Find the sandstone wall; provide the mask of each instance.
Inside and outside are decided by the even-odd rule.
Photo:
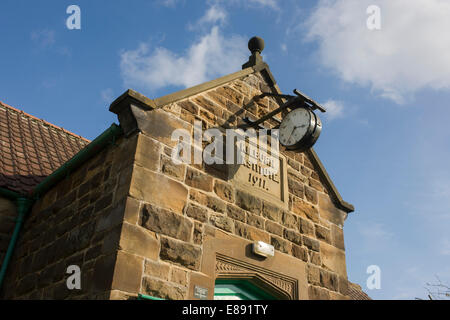
[[[0,266],[3,262],[3,260],[8,247],[9,243],[15,224],[15,220],[17,216],[15,203],[10,200],[5,198],[0,198]]]
[[[245,78],[149,112],[148,125],[138,136],[138,142],[130,189],[128,213],[123,226],[120,242],[120,248],[111,297],[115,299],[126,299],[141,293],[166,299],[187,299],[191,279],[201,277],[200,272],[205,236],[219,230],[249,240],[261,240],[274,245],[277,251],[303,261],[307,264],[308,293],[310,299],[344,299],[347,285],[343,231],[343,225],[346,213],[336,208],[323,185],[315,168],[305,154],[283,151],[288,163],[288,179],[289,203],[286,209],[279,208],[263,197],[256,196],[249,190],[238,189],[223,176],[220,171],[204,165],[175,165],[170,158],[175,142],[170,140],[173,129],[184,128],[192,133],[194,120],[201,120],[204,129],[226,125],[235,125],[240,118],[261,116],[277,107],[273,99],[265,98],[257,103],[251,101],[254,96],[269,91],[260,74],[252,74]]]
[[[1,296],[7,299],[55,299],[78,298],[83,299],[108,298],[117,254],[118,241],[126,203],[134,152],[136,148],[136,138],[117,140],[114,146],[109,146],[51,189],[36,202],[23,227],[11,262],[7,272]],[[66,272],[68,265],[78,265],[81,269],[81,290],[67,290],[66,280],[70,276]]]
[[[120,139],[55,186],[36,203],[23,228],[3,289],[3,297],[19,299],[34,298],[78,298],[123,299],[136,298],[138,293],[169,299],[185,299],[191,297],[191,284],[204,276],[202,266],[207,240],[220,232],[250,241],[259,240],[273,244],[285,262],[292,258],[306,266],[307,290],[300,296],[315,299],[345,299],[347,280],[343,233],[343,225],[346,214],[334,205],[316,169],[305,154],[282,151],[287,161],[288,207],[280,207],[264,196],[254,194],[251,189],[239,188],[225,178],[220,168],[201,165],[175,165],[170,158],[176,142],[171,140],[172,131],[183,127],[192,133],[194,120],[202,120],[203,129],[237,124],[242,117],[256,118],[276,108],[274,100],[266,98],[254,103],[252,97],[270,89],[259,74],[253,74],[241,79],[152,111],[146,111],[147,123],[142,131]],[[70,291],[66,288],[67,268],[71,264],[80,265],[82,273],[82,289]]]

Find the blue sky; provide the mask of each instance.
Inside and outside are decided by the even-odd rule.
[[[265,39],[266,46],[263,55],[283,92],[290,94],[295,87],[328,107],[322,135],[314,147],[344,199],[355,205],[356,211],[348,216],[345,227],[347,267],[350,280],[359,283],[374,299],[409,299],[426,297],[425,282],[434,282],[436,275],[450,284],[450,147],[449,110],[450,92],[450,2],[438,0],[341,0],[319,1],[269,0],[189,1],[185,0],[127,1],[44,1],[2,0],[0,4],[0,100],[92,140],[117,119],[108,110],[109,104],[128,88],[134,88],[152,99],[238,70],[248,57],[247,40],[255,34]],[[73,3],[81,7],[81,30],[70,30],[66,28],[67,7]],[[381,290],[368,290],[365,286],[369,264],[381,267]],[[369,30],[366,25],[368,5],[380,7],[381,30]]]

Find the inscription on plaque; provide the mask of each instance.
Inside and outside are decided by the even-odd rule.
[[[286,160],[284,156],[280,155],[276,157],[262,153],[256,148],[249,148],[248,143],[243,150],[245,155],[243,164],[230,166],[229,171],[229,180],[235,185],[246,191],[275,202],[279,205],[286,206],[288,202],[287,195],[287,179]]]
[[[208,296],[208,289],[203,287],[197,286],[197,284],[194,288],[194,297],[201,300],[206,300]]]

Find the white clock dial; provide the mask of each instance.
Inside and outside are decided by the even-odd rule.
[[[310,125],[311,120],[311,116],[309,111],[303,108],[299,108],[292,111],[286,115],[282,122],[280,126],[280,135],[279,139],[281,144],[288,147],[292,146],[296,144],[304,137],[307,132]]]

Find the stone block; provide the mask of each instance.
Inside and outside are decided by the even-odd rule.
[[[190,241],[192,232],[193,224],[190,220],[180,215],[164,209],[160,208],[150,204],[145,204],[142,209],[140,222],[143,227],[154,232],[169,236],[185,241]]]
[[[333,291],[338,291],[338,279],[337,275],[323,269],[320,269],[320,280],[321,286]]]
[[[199,270],[201,258],[201,249],[198,247],[187,243],[166,238],[161,238],[161,247],[160,258],[163,260],[167,260],[193,270]]]
[[[153,110],[150,112],[146,112],[143,121],[140,122],[140,128],[144,134],[148,135],[158,141],[163,143],[168,146],[174,147],[179,141],[172,141],[172,133],[177,129],[184,129],[191,133],[191,126],[185,122],[178,118],[163,110]]]
[[[247,224],[256,227],[260,229],[264,229],[264,224],[265,220],[263,217],[250,213],[247,216]]]
[[[172,266],[170,273],[170,281],[178,284],[185,287],[187,284],[188,272],[185,270],[179,268],[173,267]]]
[[[347,277],[345,257],[345,252],[335,247],[322,242],[320,246],[320,250],[322,259],[322,264],[328,269],[338,274],[338,275],[346,278]]]
[[[302,184],[298,181],[295,179],[288,177],[288,188],[290,193],[300,198],[303,198],[304,194],[304,189],[303,184]]]
[[[308,261],[308,250],[304,247],[303,247],[293,244],[292,247],[292,254],[293,256],[306,262]]]
[[[282,219],[282,214],[283,210],[282,209],[267,202],[264,202],[262,211],[262,215],[267,218],[271,220],[276,222],[281,223]]]
[[[124,221],[125,221],[131,224],[137,224],[139,217],[140,206],[140,202],[130,197],[127,197],[126,200],[124,216]]]
[[[320,266],[322,266],[322,261],[321,256],[319,252],[314,252],[316,251],[309,250],[310,262],[315,265]]]
[[[159,242],[156,238],[154,234],[143,228],[139,226],[129,224],[125,222],[122,227],[122,231],[119,245],[121,249],[129,253],[145,257],[146,258],[156,260],[159,255]]]
[[[292,204],[292,211],[297,214],[304,218],[310,219],[311,220],[316,223],[320,222],[319,221],[319,211],[313,205],[309,204],[298,198],[294,198]]]
[[[236,205],[237,205],[243,209],[251,212],[259,214],[261,213],[262,205],[262,201],[258,198],[248,193],[241,190],[236,190]]]
[[[307,201],[313,204],[317,205],[318,203],[318,195],[317,191],[307,186],[305,186],[305,197]]]
[[[204,208],[199,206],[192,203],[189,203],[187,206],[186,211],[186,215],[194,219],[199,221],[204,222],[208,220],[208,210]]]
[[[331,224],[331,233],[332,245],[342,250],[345,250],[344,237],[343,229],[333,224]]]
[[[110,290],[113,279],[117,253],[107,255],[103,256],[96,260],[94,267],[93,286],[95,291],[103,291]]]
[[[240,208],[230,204],[228,204],[227,207],[227,215],[234,220],[240,221],[245,223],[246,221],[246,212]]]
[[[170,265],[168,264],[146,259],[145,261],[145,265],[144,274],[164,280],[169,280]]]
[[[191,102],[192,101],[186,100],[184,100],[179,102],[178,101],[178,105],[185,110],[194,115],[197,115],[199,110],[198,106]]]
[[[292,230],[286,229],[284,231],[284,238],[296,244],[301,246],[302,244],[302,235],[299,233]]]
[[[211,196],[196,190],[191,189],[189,192],[190,194],[190,199],[198,203],[207,207],[216,212],[225,213],[227,209],[227,203],[214,196]]]
[[[188,192],[187,188],[180,183],[165,176],[148,170],[135,165],[130,190],[130,195],[137,199],[142,200],[173,211],[181,214],[187,200],[187,196]]]
[[[270,233],[280,236],[283,236],[283,227],[280,225],[274,222],[269,220],[265,220],[265,230]]]
[[[336,207],[331,200],[328,195],[324,194],[320,194],[319,196],[319,200],[320,216],[325,219],[341,227],[343,227],[345,219],[346,219],[347,215],[345,212],[337,208]]]
[[[282,222],[283,226],[287,227],[287,228],[299,230],[298,220],[296,216],[286,211],[283,211],[282,216]]]
[[[249,240],[256,241],[262,241],[266,243],[270,243],[270,236],[267,232],[236,221],[235,224],[235,233],[240,236]]]
[[[213,178],[210,176],[197,170],[191,168],[187,168],[185,183],[190,186],[194,188],[200,189],[209,192],[213,191],[212,190],[213,182]]]
[[[313,223],[309,220],[303,218],[299,218],[299,229],[302,234],[313,236],[315,235],[315,228]]]
[[[142,281],[142,285],[143,293],[147,295],[164,299],[169,300],[184,300],[186,293],[186,288],[178,285],[147,276],[145,276]]]
[[[184,181],[186,169],[186,166],[183,164],[175,164],[170,157],[163,155],[161,155],[161,172],[174,178],[181,181]]]
[[[310,300],[330,300],[330,296],[329,291],[323,288],[316,286],[314,286],[310,285],[308,289],[309,297]]]
[[[316,285],[316,286],[320,285],[321,281],[320,274],[320,268],[316,266],[308,264],[308,273],[307,271],[308,276],[308,283],[312,285]]]
[[[320,191],[321,193],[322,191],[323,193],[324,189],[321,183],[319,183],[321,182],[312,178],[309,178],[309,186],[316,190]]]
[[[232,219],[228,217],[221,214],[213,213],[210,217],[210,223],[218,228],[228,232],[233,232],[234,230],[234,224]]]
[[[111,289],[115,290],[119,290],[127,292],[139,292],[140,288],[143,271],[144,263],[144,258],[131,254],[129,254],[123,251],[118,251],[116,263],[114,269],[114,274]]]
[[[330,229],[328,229],[320,225],[316,224],[315,227],[316,232],[316,236],[318,240],[324,241],[328,243],[331,243],[331,234]]]
[[[160,161],[161,146],[158,142],[143,134],[139,134],[136,149],[135,160],[135,164],[143,167],[149,170],[155,171],[159,171]]]
[[[204,237],[203,230],[203,224],[196,221],[195,220],[194,227],[193,236],[193,240],[194,244],[201,245],[203,242],[203,235]]]
[[[220,199],[233,203],[234,201],[234,191],[233,187],[229,184],[226,183],[219,180],[215,180],[214,187],[214,191]]]
[[[320,246],[319,241],[316,240],[308,237],[307,236],[303,236],[303,244],[311,250],[319,252],[318,251],[320,250]]]
[[[277,236],[271,236],[271,245],[273,245],[275,249],[279,251],[284,253],[291,254],[292,250],[292,244],[288,241],[281,238]]]

